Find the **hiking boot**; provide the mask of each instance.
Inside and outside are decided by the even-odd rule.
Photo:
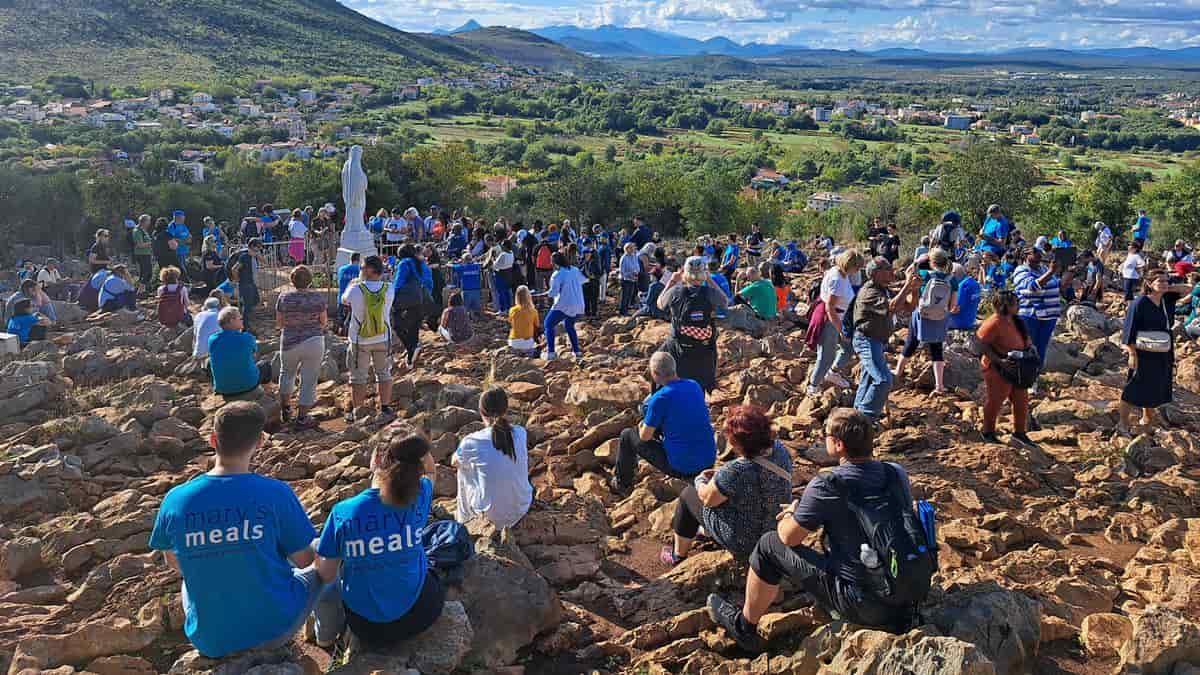
[[[608,487],[613,494],[618,497],[623,498],[629,495],[632,491],[632,486],[625,486],[621,484],[619,479],[615,473],[610,475],[608,481]]]
[[[707,611],[711,620],[722,627],[738,644],[745,651],[757,654],[762,652],[764,648],[763,642],[754,627],[746,624],[742,618],[741,608],[725,600],[717,594],[709,594],[707,601]]]
[[[296,430],[302,431],[315,429],[319,427],[319,421],[315,418],[309,415],[305,415],[297,417],[293,425]]]
[[[996,432],[983,432],[981,435],[984,442],[994,444],[1000,444],[1001,442]]]

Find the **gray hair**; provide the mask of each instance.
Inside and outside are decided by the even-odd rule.
[[[221,310],[218,315],[218,323],[221,328],[226,328],[234,321],[241,317],[241,311],[236,307],[230,306]]]
[[[703,257],[699,256],[691,256],[686,259],[683,270],[684,281],[690,285],[702,285],[708,282],[709,274],[708,268]]]
[[[651,357],[649,366],[652,374],[657,380],[673,379],[677,373],[675,359],[669,352],[655,352]]]

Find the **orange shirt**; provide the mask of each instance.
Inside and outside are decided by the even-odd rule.
[[[1029,340],[1023,337],[1016,327],[1015,322],[1022,320],[1017,317],[1003,317],[994,314],[983,322],[977,331],[977,336],[982,343],[989,345],[1002,354],[1015,350],[1026,349],[1029,345]],[[982,358],[982,364],[985,369],[991,368],[991,361],[986,354]]]

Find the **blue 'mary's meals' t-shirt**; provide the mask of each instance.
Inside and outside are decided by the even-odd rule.
[[[339,290],[338,295],[339,298],[343,297],[348,286],[353,280],[359,276],[360,272],[360,266],[350,263],[340,267],[338,270],[338,286]]]
[[[1011,226],[1008,220],[1002,217],[998,219],[994,218],[988,218],[983,227],[983,233],[1000,241],[1005,241],[1011,232]],[[1003,255],[1006,249],[1002,246],[998,246],[981,239],[977,250],[993,252],[998,255]]]
[[[254,390],[259,384],[259,371],[254,356],[258,349],[256,338],[248,332],[221,329],[209,338],[210,364],[215,392],[221,394],[239,394]]]
[[[30,313],[32,314],[18,315],[11,316],[7,323],[7,332],[18,336],[20,345],[28,344],[29,340],[31,329],[39,321],[39,315]]]
[[[665,385],[646,400],[644,424],[661,432],[665,451],[670,466],[681,474],[696,474],[705,469],[712,467],[716,458],[716,445],[708,407],[703,390],[696,381],[688,379],[678,379]]]
[[[972,277],[968,276],[963,278],[958,287],[957,304],[959,311],[948,315],[950,329],[974,330],[981,298],[982,290],[977,280]]]
[[[178,558],[187,594],[185,633],[201,654],[215,659],[275,639],[294,625],[306,602],[308,591],[295,576],[293,567],[286,557],[308,548],[316,534],[297,497],[286,483],[251,473],[222,476],[202,475],[172,489],[162,501],[149,542],[151,549],[173,551]]]
[[[410,611],[421,591],[428,571],[428,559],[419,533],[429,518],[433,493],[432,484],[428,478],[421,477],[419,492],[412,505],[401,508],[383,503],[378,489],[369,489],[334,506],[323,528],[317,550],[320,557],[342,560],[341,582],[343,602],[353,612],[372,622],[383,623],[395,621]]]
[[[728,267],[737,263],[741,249],[735,244],[731,244],[726,247],[723,256],[722,263],[722,267]]]

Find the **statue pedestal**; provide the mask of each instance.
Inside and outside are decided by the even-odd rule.
[[[350,259],[353,253],[359,253],[363,258],[373,255],[377,255],[378,251],[375,245],[373,235],[364,227],[360,226],[355,229],[348,229],[342,233],[340,244],[335,262],[338,267],[350,263]]]

